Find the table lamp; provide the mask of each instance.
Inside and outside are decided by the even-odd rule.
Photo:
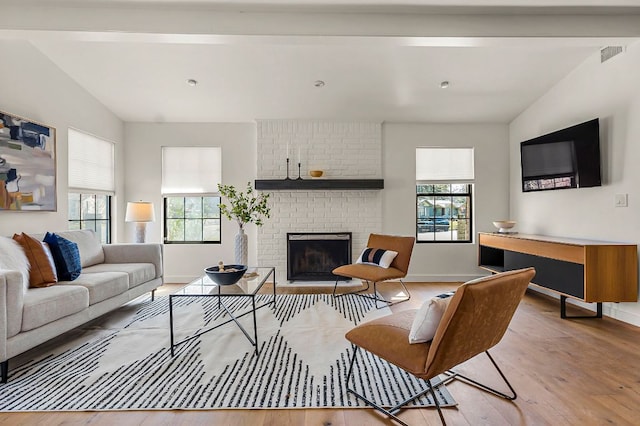
[[[154,204],[150,202],[138,201],[140,202],[128,202],[127,204],[125,220],[127,222],[136,222],[136,243],[144,243],[146,238],[146,226],[148,222],[155,222]]]

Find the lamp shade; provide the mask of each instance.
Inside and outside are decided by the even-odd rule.
[[[128,202],[127,204],[125,220],[127,222],[155,222],[155,216],[154,205],[150,202],[146,202],[140,201],[138,202]]]

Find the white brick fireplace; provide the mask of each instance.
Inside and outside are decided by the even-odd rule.
[[[382,179],[382,158],[381,123],[280,120],[257,120],[257,179],[284,179],[286,175],[287,146],[291,160],[289,177],[298,178],[297,162],[300,157],[302,179],[311,179],[308,172],[315,169],[325,170],[324,177],[331,179]],[[287,232],[352,232],[352,256],[354,261],[366,244],[370,232],[382,232],[382,192],[378,190],[279,190],[270,192],[271,217],[258,231],[258,242],[257,246],[258,264],[276,267],[278,284],[286,283]]]

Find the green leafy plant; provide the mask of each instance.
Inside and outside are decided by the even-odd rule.
[[[258,226],[263,226],[263,217],[270,218],[270,208],[268,205],[269,194],[263,193],[257,194],[253,189],[250,182],[248,182],[246,191],[243,192],[238,190],[232,185],[223,185],[219,184],[218,187],[220,194],[227,199],[228,203],[220,203],[220,211],[223,216],[230,220],[236,220],[241,230],[246,223],[254,223]]]

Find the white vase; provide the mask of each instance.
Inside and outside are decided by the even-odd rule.
[[[241,265],[248,265],[248,237],[244,232],[244,228],[239,228],[239,230],[235,237],[235,263]]]

